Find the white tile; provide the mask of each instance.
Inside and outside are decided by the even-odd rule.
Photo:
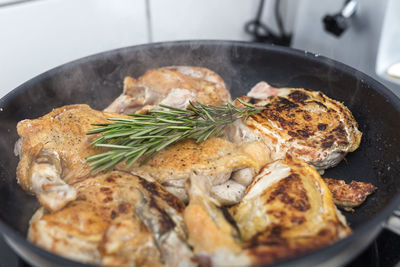
[[[350,20],[348,28],[339,38],[325,31],[322,20],[325,15],[339,12],[344,2],[340,0],[325,1],[302,0],[297,16],[295,27],[295,34],[293,40],[293,47],[306,50],[326,56],[342,62],[349,65],[370,75],[375,75],[375,58],[377,53],[383,18],[384,17],[387,0],[380,1],[370,0],[359,1],[359,7],[355,14]]]
[[[35,1],[25,4],[0,8],[0,97],[23,82],[49,69],[69,61],[92,54],[120,47],[148,42],[145,12],[145,0],[116,0],[112,1],[106,0],[49,0],[45,1]]]
[[[0,0],[0,5],[11,4],[19,2],[19,0]]]
[[[397,68],[397,73],[399,73],[400,65],[398,65],[400,61],[400,26],[399,28],[400,22],[399,12],[400,8],[400,1],[396,0],[388,0],[388,2],[384,19],[378,51],[376,69],[377,74],[384,78],[400,84],[400,79],[391,79],[391,77],[387,75],[386,71],[388,71],[389,67],[393,65],[392,69]],[[393,67],[396,65],[398,67]]]
[[[252,38],[244,32],[244,26],[246,22],[254,18],[259,1],[257,0],[205,0],[201,1],[193,0],[150,0],[152,24],[153,41],[182,40],[189,39],[219,39],[242,40],[249,40]]]

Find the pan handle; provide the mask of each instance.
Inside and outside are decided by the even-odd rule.
[[[399,235],[400,235],[400,206],[399,209],[398,209],[394,211],[392,216],[384,223],[384,227],[389,230]]]

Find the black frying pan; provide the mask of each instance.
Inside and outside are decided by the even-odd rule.
[[[15,174],[18,161],[13,152],[13,146],[17,139],[16,126],[17,122],[26,118],[34,118],[50,112],[52,108],[75,103],[86,103],[97,109],[103,109],[122,92],[122,79],[127,75],[137,77],[143,74],[147,69],[170,65],[192,65],[210,68],[222,76],[231,92],[233,97],[244,95],[257,82],[264,80],[276,87],[302,87],[323,92],[330,97],[343,102],[353,113],[363,134],[362,142],[360,148],[347,156],[347,164],[344,160],[338,166],[327,171],[325,177],[343,178],[348,181],[352,179],[373,183],[378,189],[354,214],[344,213],[354,231],[352,235],[327,247],[297,258],[283,261],[279,264],[296,266],[321,264],[335,266],[343,264],[353,258],[374,239],[380,230],[382,224],[400,202],[400,143],[398,138],[400,130],[400,100],[381,84],[362,73],[335,61],[310,53],[285,48],[241,42],[219,41],[191,41],[153,44],[131,47],[98,54],[61,66],[43,74],[25,83],[0,100],[0,144],[1,148],[0,163],[0,230],[14,249],[28,261],[37,265],[48,263],[68,266],[80,264],[52,254],[33,245],[25,240],[29,219],[38,206],[36,199],[26,194],[16,183]]]

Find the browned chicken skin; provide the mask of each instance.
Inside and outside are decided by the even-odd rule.
[[[240,171],[247,169],[252,170],[247,173],[242,174],[241,177],[248,176],[250,180],[269,160],[269,152],[265,150],[261,143],[257,142],[252,142],[240,145],[234,144],[221,138],[212,137],[203,142],[197,143],[191,139],[187,139],[163,149],[143,165],[136,163],[129,168],[129,171],[138,176],[151,180],[156,180],[165,186],[169,190],[186,202],[187,200],[187,195],[184,184],[194,170],[200,175],[206,176],[210,179],[212,186],[223,185],[220,187],[213,188],[212,192],[214,197],[224,204],[233,204],[238,202],[247,184],[243,185],[234,181],[230,180],[232,173],[239,170],[235,177],[240,175]],[[233,191],[223,186],[227,181],[238,184],[236,188],[242,186],[242,191]],[[226,192],[231,192],[227,196]]]
[[[238,228],[231,224],[232,218],[223,213],[219,203],[209,195],[211,183],[207,177],[191,174],[189,188],[190,201],[184,213],[184,218],[189,234],[189,242],[193,248],[196,256],[203,264],[215,266],[225,265],[238,266],[253,264],[268,264],[280,259],[294,257],[329,244],[346,236],[352,232],[347,225],[345,219],[336,208],[326,185],[314,168],[303,162],[288,155],[287,159],[270,162],[253,181],[246,190],[244,197],[240,203],[230,208],[230,212]]]
[[[76,190],[69,185],[76,181],[85,179],[90,176],[90,169],[85,158],[102,151],[91,147],[90,144],[96,136],[87,135],[87,131],[92,128],[92,123],[108,123],[107,118],[126,116],[126,115],[107,113],[91,109],[86,105],[74,105],[58,108],[38,119],[21,121],[18,125],[18,132],[21,138],[20,159],[17,171],[17,178],[22,187],[29,192],[36,194],[41,204],[52,211],[57,210],[76,198]],[[254,142],[238,145],[223,139],[212,137],[204,142],[198,143],[190,139],[174,144],[159,152],[144,165],[135,164],[130,167],[129,171],[150,181],[158,181],[183,200],[187,201],[187,195],[184,188],[184,184],[193,170],[208,176],[216,187],[212,194],[225,204],[238,203],[246,185],[242,180],[250,180],[269,160],[269,152],[260,143]],[[228,194],[224,185],[228,180],[232,187]],[[125,163],[117,164],[116,169],[126,170]],[[230,180],[232,172],[236,181]]]
[[[108,106],[104,111],[125,114],[133,113],[141,109],[150,109],[162,102],[165,104],[185,108],[189,100],[193,101],[197,101],[204,104],[217,105],[225,103],[230,100],[230,96],[229,92],[226,88],[224,82],[220,76],[214,72],[208,69],[199,67],[179,66],[172,66],[154,69],[149,70],[137,80],[129,76],[125,78],[124,83],[123,93]],[[181,101],[177,101],[176,94],[179,98],[184,96],[188,99]]]
[[[262,112],[252,116],[245,122],[239,121],[229,129],[225,139],[213,137],[201,143],[188,139],[165,148],[143,165],[133,164],[128,170],[122,162],[109,173],[92,175],[85,158],[102,151],[93,149],[90,144],[97,136],[85,135],[94,123],[108,123],[107,118],[127,116],[108,112],[123,113],[146,112],[163,104],[185,108],[190,100],[213,105],[223,104],[231,99],[221,77],[206,68],[182,66],[171,66],[148,71],[137,79],[126,77],[124,81],[124,92],[104,112],[93,110],[87,105],[74,105],[58,108],[38,119],[21,121],[18,125],[20,140],[15,146],[20,159],[17,171],[17,179],[23,189],[37,195],[42,206],[31,219],[28,237],[35,244],[72,259],[94,264],[132,266],[164,266],[229,265],[268,264],[280,259],[293,257],[313,250],[345,237],[352,232],[334,203],[348,210],[362,203],[375,189],[373,185],[354,181],[347,186],[344,181],[326,178],[324,182],[314,168],[304,162],[310,163],[320,170],[336,165],[347,152],[354,151],[359,146],[361,135],[351,112],[340,103],[318,92],[290,88],[276,89],[265,83],[257,84],[248,95],[256,100],[257,105],[268,107]],[[232,205],[228,213],[224,205]],[[190,202],[186,208],[181,200]]]
[[[102,112],[91,109],[88,105],[71,105],[58,108],[43,116],[36,119],[19,121],[17,128],[20,139],[17,143],[20,147],[16,149],[20,157],[20,159],[17,169],[17,180],[24,190],[36,194],[40,203],[50,210],[57,210],[61,208],[70,201],[76,198],[76,190],[68,185],[80,179],[83,179],[91,173],[85,158],[101,151],[95,149],[90,146],[95,137],[87,135],[88,130],[93,128],[92,123],[108,123],[107,118],[125,116],[123,115]]]
[[[264,82],[259,82],[247,95],[256,99],[256,106],[266,107],[262,112],[252,115],[246,122],[248,128],[244,128],[243,131],[253,131],[252,139],[262,139],[272,153],[272,158],[279,159],[288,153],[313,165],[318,171],[337,165],[347,153],[355,150],[359,147],[362,134],[357,128],[357,123],[352,114],[343,104],[328,97],[321,92],[302,89],[288,88],[274,88]]]
[[[192,254],[184,241],[186,237],[186,232],[182,216],[184,204],[157,183],[152,183],[126,172],[115,171],[90,178],[70,185],[77,189],[78,198],[59,211],[48,213],[41,208],[31,220],[28,237],[32,242],[51,251],[70,258],[90,263],[107,265],[154,266],[164,263],[170,266],[176,266],[180,261],[190,266]]]
[[[343,180],[334,179],[330,178],[323,178],[333,196],[335,204],[342,209],[346,211],[354,212],[354,208],[359,206],[366,200],[367,196],[371,194],[376,191],[376,187],[370,183],[366,183],[362,182],[352,181],[348,184]]]
[[[218,202],[210,196],[211,182],[208,177],[192,173],[190,179],[187,184],[190,200],[188,205],[184,212],[184,218],[188,231],[188,242],[193,248],[194,253],[200,262],[207,262],[205,265],[218,266],[248,265],[250,263],[247,257],[242,254],[241,242],[239,233],[232,223],[227,219]]]
[[[285,159],[272,162],[265,167],[249,186],[241,202],[230,209],[231,213],[237,224],[244,242],[244,248],[254,264],[265,264],[284,258],[293,257],[331,243],[348,235],[351,231],[347,225],[344,218],[336,208],[328,188],[314,168],[303,162],[288,155]]]

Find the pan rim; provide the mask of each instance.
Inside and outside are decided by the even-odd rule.
[[[17,95],[26,91],[30,84],[34,84],[56,73],[60,72],[63,68],[67,68],[106,56],[109,56],[126,51],[135,51],[143,49],[155,49],[167,46],[171,47],[188,46],[195,46],[196,47],[217,45],[230,47],[235,46],[257,49],[281,53],[296,57],[301,57],[319,64],[328,64],[334,68],[344,73],[351,74],[357,78],[371,85],[377,92],[387,99],[389,103],[393,104],[397,102],[396,110],[400,110],[400,99],[391,91],[385,86],[368,75],[338,61],[306,51],[290,48],[273,45],[261,44],[241,41],[221,40],[182,40],[184,41],[161,42],[130,46],[101,52],[71,61],[51,69],[23,83],[0,99],[0,106],[8,102]],[[374,215],[374,217],[356,228],[350,236],[335,242],[329,245],[301,255],[297,257],[278,261],[273,264],[281,265],[293,263],[300,259],[305,259],[313,257],[313,255],[325,252],[329,254],[343,246],[355,241],[357,237],[367,234],[371,230],[381,226],[385,221],[400,204],[400,194],[397,194],[386,206],[386,207]],[[32,243],[11,227],[0,219],[0,232],[4,235],[9,236],[19,244],[31,250],[40,256],[62,264],[73,264],[76,266],[94,266],[69,259],[54,253],[48,251]]]

